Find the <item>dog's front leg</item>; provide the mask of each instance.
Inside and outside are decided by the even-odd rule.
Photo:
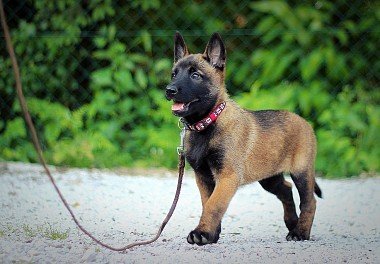
[[[204,205],[202,215],[198,226],[195,230],[191,231],[186,240],[191,244],[203,245],[205,244],[214,243],[218,242],[220,230],[220,225],[222,218],[226,211],[230,202],[238,187],[238,179],[235,173],[222,173],[217,179],[215,188],[210,197]]]
[[[209,174],[197,172],[196,171],[195,176],[197,185],[200,193],[202,205],[202,209],[204,210],[205,205],[213,192],[215,187],[215,183],[213,177],[211,173]]]

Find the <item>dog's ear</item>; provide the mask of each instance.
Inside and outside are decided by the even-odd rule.
[[[219,67],[217,68],[222,69],[225,67],[226,59],[226,52],[225,47],[220,35],[216,32],[211,37],[206,47],[205,51],[203,55],[206,60],[214,67]]]
[[[175,63],[182,58],[188,55],[189,55],[189,53],[187,47],[183,38],[181,34],[177,31],[175,34],[174,41],[174,63]]]

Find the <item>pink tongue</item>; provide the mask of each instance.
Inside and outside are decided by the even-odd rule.
[[[172,106],[172,111],[178,111],[184,109],[184,105],[186,104],[182,103],[174,103]]]

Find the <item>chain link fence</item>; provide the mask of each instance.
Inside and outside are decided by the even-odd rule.
[[[169,80],[173,54],[173,37],[176,29],[184,36],[191,52],[203,52],[209,37],[217,30],[221,33],[227,48],[227,87],[230,93],[242,106],[253,109],[282,108],[297,112],[312,122],[320,142],[317,169],[324,174],[352,174],[378,171],[379,137],[373,131],[379,128],[379,61],[379,5],[374,1],[200,1],[125,1],[97,0],[91,1],[5,0],[5,9],[19,61],[24,88],[30,109],[42,139],[50,164],[98,167],[129,166],[161,166],[174,167],[176,163],[175,142],[170,138],[176,138],[175,118],[171,116],[169,103],[164,100],[163,89]],[[0,160],[36,161],[23,124],[14,89],[14,81],[2,34],[0,53]],[[329,164],[331,159],[342,159],[335,164]]]

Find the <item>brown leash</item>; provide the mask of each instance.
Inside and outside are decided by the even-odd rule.
[[[31,119],[23,93],[19,69],[14,51],[5,16],[2,0],[0,0],[0,9],[1,23],[3,28],[7,49],[11,60],[15,78],[17,95],[23,112],[25,121],[29,129],[34,147],[38,155],[39,161],[44,168],[47,175],[64,205],[70,214],[73,220],[80,230],[98,244],[110,250],[117,251],[124,251],[133,247],[152,243],[158,239],[173,213],[177,204],[179,198],[184,171],[185,163],[183,148],[178,152],[179,158],[179,162],[178,166],[179,172],[177,187],[174,199],[170,209],[162,223],[155,237],[149,240],[133,243],[119,248],[107,245],[96,238],[80,224],[63,195],[59,189],[46,164],[35,128],[32,119]],[[181,134],[182,146],[183,144],[183,140],[182,133],[184,133],[184,128]]]

